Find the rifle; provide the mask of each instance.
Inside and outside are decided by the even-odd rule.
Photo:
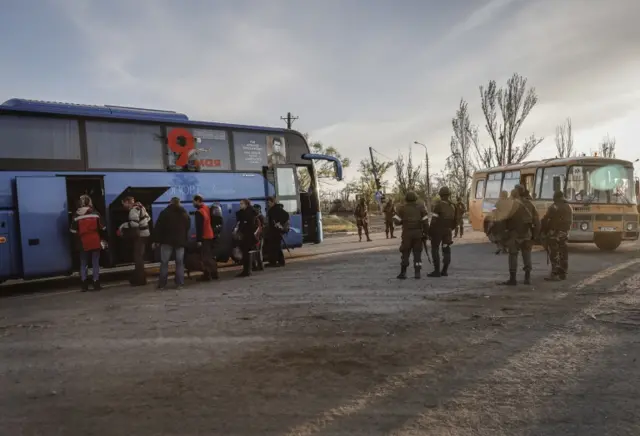
[[[423,248],[424,248],[427,258],[429,263],[432,264],[432,261],[430,257],[429,252],[427,245],[427,239],[422,239]]]
[[[539,238],[540,244],[544,249],[546,253],[547,266],[550,262],[550,255],[548,243],[548,238],[545,234],[545,236],[540,236]]]
[[[290,255],[291,255],[291,252],[286,242],[282,233],[280,233],[280,238],[282,243],[283,243],[285,248]]]

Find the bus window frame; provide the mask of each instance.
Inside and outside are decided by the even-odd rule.
[[[80,159],[57,159],[35,158],[0,158],[0,171],[82,171],[86,170],[86,154],[84,129],[84,125],[78,117],[71,116],[67,116],[60,114],[47,114],[18,111],[13,111],[9,113],[0,112],[0,117],[14,117],[18,116],[31,118],[58,119],[74,121],[77,123],[80,155]]]
[[[167,145],[166,144],[166,135],[162,124],[151,122],[146,123],[129,120],[108,120],[100,119],[96,120],[92,119],[88,119],[83,121],[84,139],[84,143],[86,158],[86,165],[87,171],[106,171],[121,172],[134,171],[145,172],[162,172],[167,171],[168,158],[166,154]],[[89,161],[89,140],[87,130],[87,123],[123,125],[151,126],[157,129],[157,142],[160,147],[161,162],[158,168],[146,168],[142,169],[128,168],[115,168],[95,166],[97,167],[91,167]]]
[[[474,199],[484,199],[485,190],[486,186],[486,177],[481,179],[477,179],[475,183],[475,188]],[[482,183],[482,187],[481,189],[480,196],[477,195],[479,195],[478,191],[478,187],[480,183]]]
[[[501,192],[505,191],[506,190],[510,195],[512,190],[514,189],[516,185],[520,184],[521,171],[519,170],[512,170],[510,171],[505,171],[503,174],[502,182],[501,187]],[[509,188],[508,190],[504,188],[505,182],[506,180],[512,181],[517,180],[517,184],[516,182],[513,187]]]
[[[485,186],[485,190],[484,197],[489,200],[498,200],[502,191],[502,187],[504,176],[504,171],[500,171],[498,172],[494,172],[487,175]],[[499,181],[500,185],[499,185],[497,197],[493,198],[487,196],[487,188],[489,184],[494,181]]]
[[[532,194],[533,199],[539,199],[542,186],[543,178],[543,174],[544,168],[539,166],[536,170],[534,182],[534,191]]]
[[[566,189],[567,181],[568,177],[569,165],[564,165],[560,166],[556,166],[544,167],[541,179],[540,188],[540,192],[537,199],[542,200],[549,201],[553,200],[553,192],[549,198],[542,197],[543,188],[544,184],[544,178],[548,170],[552,170],[560,168],[564,168],[564,182],[561,189],[564,195],[566,195]],[[553,189],[553,179],[554,175],[560,176],[560,174],[554,174],[552,173],[551,177],[552,191]]]

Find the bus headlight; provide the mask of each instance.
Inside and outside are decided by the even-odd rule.
[[[584,222],[580,224],[580,229],[583,231],[587,231],[588,229],[588,223]]]
[[[627,223],[626,227],[627,231],[631,231],[634,230],[634,224],[632,223]]]

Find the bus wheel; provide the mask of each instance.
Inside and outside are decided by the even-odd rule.
[[[615,251],[620,245],[622,241],[621,235],[612,235],[600,234],[595,236],[595,243],[598,248],[603,251]]]

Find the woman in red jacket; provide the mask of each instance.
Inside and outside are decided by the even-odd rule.
[[[77,236],[76,242],[78,243],[80,251],[80,273],[82,281],[82,291],[85,292],[89,290],[89,281],[87,276],[89,256],[91,257],[93,282],[93,287],[96,291],[102,289],[99,280],[99,263],[103,237],[106,232],[106,228],[99,213],[94,209],[91,198],[87,195],[81,195],[79,202],[79,206],[74,215],[70,231]]]

